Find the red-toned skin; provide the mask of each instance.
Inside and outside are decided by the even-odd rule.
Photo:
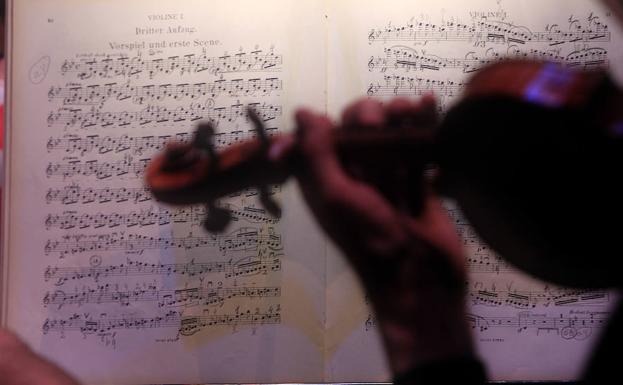
[[[396,181],[394,175],[367,175],[361,170],[345,170],[337,160],[330,133],[335,126],[327,117],[301,109],[296,115],[300,145],[305,160],[303,170],[296,175],[308,204],[325,230],[343,251],[358,273],[375,309],[391,367],[395,374],[399,374],[415,366],[432,361],[472,354],[472,342],[465,320],[463,285],[466,276],[463,252],[458,236],[439,199],[428,185],[430,180],[423,180],[423,213],[412,217],[405,208],[412,206],[411,197],[404,195],[400,185],[395,183],[396,189],[382,194],[375,187]],[[417,102],[396,98],[384,108],[378,101],[362,100],[345,110],[342,124],[345,129],[391,129],[389,122],[399,122],[403,119],[434,125],[435,103],[431,96]],[[398,176],[402,170],[394,170]]]
[[[307,110],[299,110],[296,116],[298,127],[297,137],[302,154],[303,165],[296,175],[308,204],[326,231],[342,249],[360,276],[375,308],[392,370],[397,374],[421,363],[471,354],[472,345],[464,314],[463,283],[465,279],[465,269],[462,250],[458,237],[438,198],[430,192],[426,180],[422,184],[424,211],[416,217],[409,215],[412,199],[398,183],[404,176],[400,170],[395,170],[400,179],[386,174],[368,175],[362,170],[345,170],[338,161],[331,135],[334,124],[326,117]],[[74,380],[50,363],[40,358],[9,332],[0,332],[0,385],[36,384],[47,385],[77,385]],[[435,124],[435,105],[431,96],[417,103],[398,98],[385,107],[375,101],[363,100],[345,110],[343,120],[344,129],[358,130],[367,129],[374,130],[391,129],[389,122],[399,122],[404,119],[421,123],[422,127]],[[272,149],[269,156],[277,162],[295,143],[291,139]],[[396,189],[384,189],[384,193],[392,196],[391,201],[374,187],[388,184]]]
[[[389,202],[374,189],[373,185],[356,180],[349,176],[338,163],[327,132],[334,125],[325,117],[302,109],[297,115],[300,137],[307,165],[305,171],[297,175],[309,204],[324,228],[345,252],[353,265],[362,275],[362,282],[370,294],[377,312],[380,329],[384,337],[390,364],[394,373],[398,374],[415,365],[437,359],[472,353],[472,343],[464,323],[463,294],[439,283],[451,281],[460,284],[465,276],[465,268],[461,248],[456,234],[437,197],[430,193],[424,194],[424,211],[419,217],[411,217],[395,207],[405,202]],[[0,385],[79,385],[70,376],[33,352],[10,332],[0,330]],[[384,109],[375,102],[362,101],[344,111],[344,120],[350,127],[363,126],[380,127],[391,117],[421,113],[431,101],[414,104],[406,100],[395,100]],[[455,274],[439,277],[439,271],[431,271],[427,267],[431,259],[445,261],[454,268]],[[601,0],[613,9],[619,20],[623,19],[622,0]],[[385,279],[375,279],[365,271],[375,271],[375,267],[382,267]],[[279,148],[275,147],[271,157],[279,159]]]

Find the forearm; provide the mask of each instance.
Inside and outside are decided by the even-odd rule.
[[[473,355],[473,345],[465,314],[464,277],[444,257],[439,255],[436,248],[419,246],[410,250],[407,254],[393,257],[405,259],[399,271],[387,275],[393,275],[393,282],[375,286],[375,278],[368,274],[366,286],[377,315],[377,321],[386,346],[390,365],[394,373],[399,374],[411,368],[432,362],[446,359]],[[379,274],[384,275],[381,268]]]

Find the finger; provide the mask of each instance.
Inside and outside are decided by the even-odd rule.
[[[427,94],[417,101],[412,101],[405,98],[396,98],[389,102],[385,110],[388,122],[392,126],[397,128],[412,129],[431,128],[437,123],[437,106],[435,97],[431,94]]]
[[[420,113],[423,118],[423,123],[427,123],[432,125],[437,124],[438,120],[438,106],[437,99],[433,93],[427,93],[420,99],[419,104]]]
[[[384,128],[386,123],[385,114],[382,103],[375,99],[363,99],[356,102],[345,109],[342,118],[342,122],[344,129],[351,130],[378,130]]]
[[[326,116],[317,114],[305,109],[302,109],[296,112],[295,118],[298,126],[296,134],[298,139],[301,153],[303,157],[304,169],[307,175],[305,179],[316,185],[331,185],[335,183],[343,183],[347,178],[340,164],[335,151],[335,146],[333,136],[334,126]]]

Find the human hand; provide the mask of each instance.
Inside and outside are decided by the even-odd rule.
[[[0,385],[80,385],[61,369],[35,353],[27,346],[15,335],[5,330],[0,330]]]
[[[305,110],[299,110],[297,116],[299,145],[303,160],[297,175],[305,198],[323,228],[346,255],[359,275],[376,311],[379,325],[385,340],[392,368],[398,373],[423,362],[471,353],[471,343],[465,322],[463,289],[466,276],[461,242],[439,199],[434,193],[422,170],[409,170],[398,164],[393,170],[371,171],[359,168],[355,165],[343,166],[337,158],[331,132],[335,127],[327,117]],[[387,130],[409,126],[415,129],[426,129],[435,124],[435,103],[431,96],[416,102],[397,98],[384,107],[377,101],[363,100],[344,110],[342,126],[346,130]]]

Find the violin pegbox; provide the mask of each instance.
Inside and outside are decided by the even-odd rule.
[[[268,156],[270,148],[274,143],[274,138],[268,136],[262,118],[253,109],[248,109],[248,117],[253,126],[256,134],[254,139],[231,144],[228,148],[217,151],[215,143],[215,130],[213,124],[209,122],[199,123],[190,142],[182,143],[169,143],[163,153],[156,156],[148,166],[145,172],[145,180],[156,200],[177,205],[205,204],[207,217],[202,224],[205,229],[211,232],[219,232],[224,230],[232,219],[233,215],[228,208],[219,205],[218,199],[231,196],[244,189],[255,186],[260,203],[271,215],[279,217],[281,213],[280,207],[270,194],[270,186],[281,183],[289,176],[291,163],[271,161]]]
[[[202,224],[205,230],[214,233],[218,233],[223,231],[232,220],[232,215],[229,209],[224,208],[217,206],[214,201],[206,202],[206,210],[207,214]]]
[[[198,125],[193,137],[192,146],[197,150],[203,152],[207,155],[213,168],[217,167],[219,163],[219,157],[215,147],[214,140],[215,132],[214,128],[210,122],[203,122]],[[206,204],[206,217],[202,224],[205,229],[210,232],[222,232],[231,221],[232,217],[231,212],[227,209],[218,206],[215,201],[211,199]]]
[[[249,107],[247,111],[249,119],[250,119],[255,129],[256,135],[261,145],[262,158],[264,161],[268,161],[268,153],[270,146],[270,141],[263,121],[257,112],[253,108]],[[256,186],[258,193],[260,202],[264,207],[268,213],[277,218],[281,218],[282,211],[279,205],[270,195],[270,190],[267,184],[263,183]]]

